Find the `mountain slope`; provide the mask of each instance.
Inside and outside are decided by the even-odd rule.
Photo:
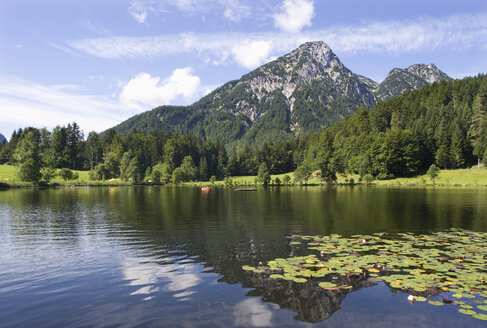
[[[264,65],[234,81],[228,82],[190,106],[162,106],[133,117],[115,127],[117,131],[123,134],[129,133],[135,128],[143,131],[160,130],[200,136],[205,138],[220,139],[228,145],[237,142],[253,144],[287,139],[297,135],[311,133],[353,114],[358,107],[370,108],[378,99],[386,99],[397,93],[410,90],[436,80],[436,76],[443,76],[442,71],[434,76],[430,74],[432,70],[424,69],[422,65],[414,65],[406,70],[409,78],[404,80],[422,81],[398,84],[391,78],[380,85],[366,77],[355,74],[343,65],[339,59],[324,42],[307,42],[290,53]]]
[[[394,68],[389,73],[385,80],[380,85],[375,94],[378,100],[386,100],[400,95],[407,90],[419,89],[435,82],[439,82],[442,80],[450,80],[451,78],[440,70],[433,64],[426,65],[422,64],[415,64],[417,65],[412,65],[405,69]]]
[[[7,143],[7,138],[6,140],[5,136],[0,133],[0,145],[6,143]]]

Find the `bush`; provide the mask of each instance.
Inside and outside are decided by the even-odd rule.
[[[363,179],[363,181],[366,185],[370,183],[374,180],[373,176],[371,174],[367,174],[363,177],[362,181]]]
[[[284,175],[283,179],[283,183],[286,184],[290,184],[291,180],[291,177],[288,175]]]
[[[50,167],[45,167],[41,169],[42,180],[46,182],[48,182],[52,180],[55,176],[56,175],[56,171],[54,168]]]
[[[279,177],[276,177],[274,181],[275,184],[279,186],[280,184],[281,186],[281,179],[280,181]]]
[[[157,170],[153,170],[151,176],[152,181],[153,183],[158,184],[161,182],[161,176],[162,176],[161,172]]]
[[[67,181],[73,179],[73,173],[70,169],[66,168],[61,168],[58,174],[58,175],[63,178],[63,180]]]
[[[232,176],[229,176],[224,179],[224,184],[227,186],[231,186],[233,185],[233,181],[231,177]]]
[[[438,177],[440,170],[435,164],[432,164],[429,169],[428,168],[427,174],[430,178],[433,184],[435,184],[435,179]]]
[[[185,175],[185,174],[184,170],[180,167],[179,167],[175,169],[172,174],[172,181],[174,184],[178,184],[184,181]]]
[[[21,164],[19,170],[18,175],[21,181],[34,182],[36,182],[35,183],[39,181],[41,177],[40,167],[39,163],[32,159],[28,159],[23,163]]]

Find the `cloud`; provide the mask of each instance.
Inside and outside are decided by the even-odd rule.
[[[250,16],[252,11],[250,7],[246,5],[241,4],[239,1],[233,0],[232,1],[226,0],[228,1],[223,1],[224,8],[224,17],[233,22],[240,22],[241,20]]]
[[[131,2],[129,7],[128,10],[129,14],[139,23],[143,24],[146,23],[147,15],[147,11],[145,8],[143,3],[139,2]]]
[[[124,85],[119,98],[120,102],[129,106],[132,108],[142,110],[157,106],[169,104],[179,96],[183,96],[187,100],[193,99],[201,93],[200,86],[200,78],[192,74],[192,71],[190,67],[175,69],[170,77],[163,81],[158,77],[153,77],[147,73],[141,73]]]
[[[314,12],[314,5],[312,0],[284,0],[281,6],[281,12],[274,14],[274,22],[275,26],[285,32],[296,33],[300,31],[303,27],[307,26],[311,26],[311,20],[313,16]]]
[[[255,68],[263,63],[268,60],[271,48],[271,43],[264,41],[254,41],[252,42],[246,41],[235,45],[232,49],[232,53],[237,63],[249,69]]]
[[[129,12],[139,23],[145,23],[149,12],[157,15],[161,13],[175,15],[178,11],[184,15],[207,14],[212,15],[221,13],[227,19],[233,22],[238,22],[245,18],[250,17],[251,13],[256,14],[253,18],[258,19],[263,16],[257,14],[265,7],[263,4],[264,0],[256,1],[251,3],[240,0],[139,0],[130,3]]]
[[[43,85],[10,76],[0,76],[0,99],[1,117],[0,128],[3,133],[22,127],[31,126],[52,128],[56,125],[68,124],[75,121],[86,131],[94,130],[100,132],[119,123],[137,112],[122,105],[115,99],[109,97],[85,94],[80,94],[85,90],[83,86],[71,85]]]
[[[93,56],[111,59],[149,59],[161,56],[172,56],[188,53],[211,58],[210,62],[221,64],[231,59],[245,67],[251,66],[251,60],[244,60],[240,54],[242,39],[255,47],[254,53],[280,55],[307,41],[323,40],[335,51],[341,54],[358,52],[395,54],[400,53],[430,51],[440,49],[451,51],[460,51],[474,47],[484,48],[487,43],[487,13],[472,15],[456,15],[441,19],[425,17],[414,20],[385,21],[348,26],[336,26],[324,29],[294,33],[269,32],[253,33],[238,33],[232,32],[209,34],[201,34],[189,33],[142,37],[128,37],[124,36],[75,40],[68,41],[68,50],[86,53]],[[270,46],[268,52],[262,41]],[[257,51],[259,44],[261,51]],[[227,59],[228,54],[233,55]],[[63,45],[57,48],[63,49]]]

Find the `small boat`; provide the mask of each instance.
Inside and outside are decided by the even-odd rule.
[[[204,186],[206,187],[201,187],[201,191],[205,192],[209,192],[210,191],[210,187],[208,187]]]

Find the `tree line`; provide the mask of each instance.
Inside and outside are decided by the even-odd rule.
[[[137,183],[149,180],[155,183],[162,183],[216,179],[222,179],[229,176],[256,175],[268,178],[269,174],[277,174],[295,171],[295,180],[306,182],[317,171],[326,182],[335,182],[337,173],[357,174],[368,179],[384,179],[408,176],[426,172],[431,165],[446,169],[469,167],[487,158],[487,75],[481,75],[459,80],[436,83],[422,89],[408,92],[399,97],[375,104],[371,109],[359,109],[351,116],[329,127],[324,128],[321,133],[303,136],[280,142],[272,142],[251,146],[244,144],[227,152],[224,142],[208,140],[199,137],[159,132],[144,133],[135,129],[124,137],[112,129],[100,134],[91,131],[86,138],[76,123],[56,127],[52,130],[31,128],[19,129],[13,133],[9,143],[0,145],[0,164],[13,164],[19,166],[19,175],[22,180],[35,182],[52,180],[58,169],[89,170],[92,180],[107,180],[116,178]],[[69,172],[64,170],[63,175],[69,178]]]
[[[399,97],[375,104],[370,110],[360,109],[353,115],[325,129],[319,134],[309,138],[302,162],[298,166],[295,176],[306,181],[314,170],[320,170],[324,180],[331,181],[336,180],[335,172],[352,173],[378,179],[387,179],[397,177],[404,177],[426,172],[431,165],[446,169],[455,169],[469,167],[487,158],[487,75],[481,75],[460,80],[443,81],[421,89],[405,93]]]
[[[89,170],[91,180],[101,180],[120,179],[127,182],[138,183],[149,181],[153,183],[176,183],[188,181],[206,181],[241,175],[257,175],[260,168],[262,176],[293,171],[296,167],[295,147],[299,144],[303,151],[305,143],[296,141],[277,143],[266,143],[261,147],[246,147],[233,151],[230,159],[223,143],[219,141],[204,140],[198,137],[159,132],[144,133],[133,130],[128,136],[122,136],[112,129],[102,134],[90,132],[86,139],[76,122],[65,126],[58,126],[51,131],[30,127],[14,131],[9,143],[0,145],[0,164],[9,164],[19,166],[19,179],[30,182],[51,181],[57,173],[66,179],[77,179],[76,174],[71,170]]]

